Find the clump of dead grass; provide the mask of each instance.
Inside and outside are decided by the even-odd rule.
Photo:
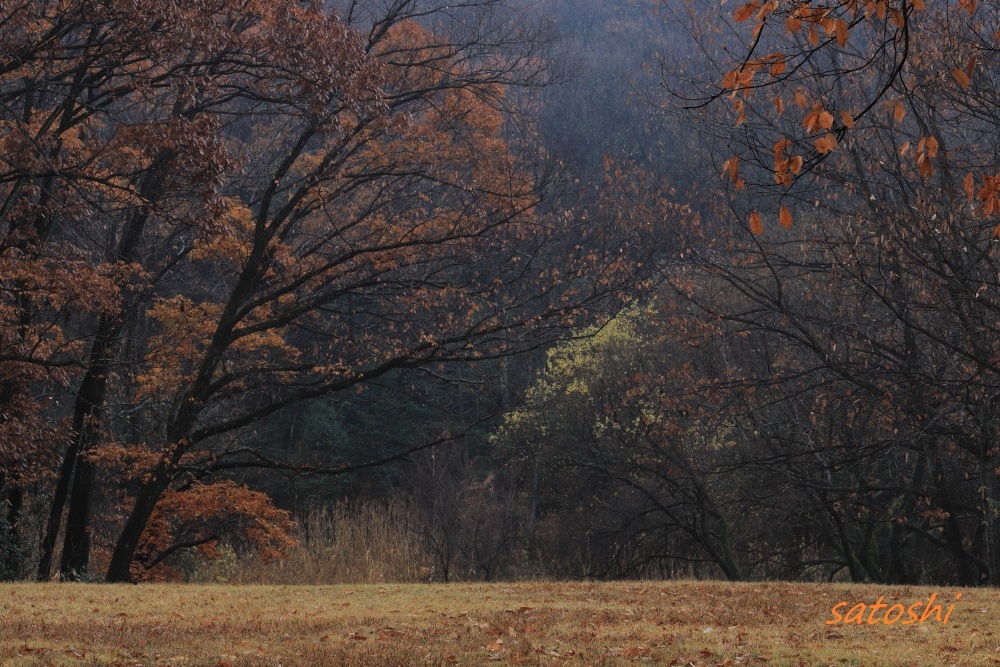
[[[425,547],[423,539],[413,525],[409,509],[401,502],[391,501],[384,503],[344,503],[311,512],[299,523],[296,536],[298,544],[287,552],[286,557],[279,561],[237,556],[233,551],[223,551],[223,558],[198,565],[188,577],[194,583],[274,584],[282,585],[301,584],[319,585],[334,584],[427,582],[435,576],[434,562]]]

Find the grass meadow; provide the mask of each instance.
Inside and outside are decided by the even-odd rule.
[[[9,667],[64,665],[171,665],[229,667],[469,665],[678,665],[687,667],[784,666],[933,666],[990,667],[1000,664],[1000,590],[812,584],[693,582],[536,583],[506,584],[414,584],[311,586],[248,586],[185,584],[121,586],[84,584],[13,584],[0,586],[0,666]],[[946,625],[932,616],[924,622],[888,625],[866,612],[862,624],[827,625],[836,602],[906,604],[925,602],[932,593],[945,605],[956,604]]]

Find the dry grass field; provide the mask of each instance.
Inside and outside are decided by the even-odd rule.
[[[21,584],[0,586],[0,665],[13,667],[51,665],[309,666],[530,665],[832,666],[935,666],[990,667],[1000,664],[1000,590],[965,589],[956,603],[956,589],[799,584],[739,584],[694,582],[630,583],[561,583],[248,587],[195,585],[144,585],[136,586]],[[945,606],[956,604],[947,624],[931,619],[906,625],[868,624],[868,612],[860,625],[826,625],[836,602],[905,604],[924,601],[934,592]]]

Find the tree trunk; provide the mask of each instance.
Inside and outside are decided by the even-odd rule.
[[[726,519],[718,512],[712,511],[711,515],[716,521],[718,525],[718,539],[720,551],[720,558],[719,563],[728,580],[733,581],[742,581],[745,577],[733,551],[732,545],[731,532]]]
[[[106,578],[108,583],[132,583],[131,567],[143,533],[155,507],[170,481],[166,462],[161,462],[149,479],[141,488],[133,508],[114,547]]]
[[[69,508],[66,519],[66,529],[60,563],[60,578],[70,581],[79,580],[88,572],[91,543],[91,529],[90,524],[91,504],[96,478],[96,468],[86,457],[88,448],[84,446],[79,450],[70,497]]]
[[[73,475],[74,468],[77,457],[77,439],[74,438],[64,456],[49,512],[49,517],[41,541],[39,562],[36,577],[38,581],[47,581],[51,574],[51,567],[55,546],[62,521],[62,516]]]
[[[106,391],[106,376],[109,371],[111,342],[117,332],[117,326],[113,331],[105,331],[103,337],[99,338],[92,355],[94,359],[77,395],[73,426],[77,444],[73,478],[70,492],[64,544],[60,564],[60,574],[63,579],[77,579],[88,571],[90,551],[90,521],[92,500],[96,478],[96,468],[87,456],[99,439]]]
[[[860,583],[864,582],[864,575],[862,566],[856,557],[843,519],[833,507],[827,508],[836,525],[840,546],[840,550],[843,556],[853,583]]]
[[[98,438],[99,428],[95,420],[99,420],[105,395],[106,377],[110,364],[110,349],[119,328],[109,319],[102,319],[97,338],[89,356],[88,368],[77,394],[72,425],[73,439],[65,454],[53,498],[45,531],[42,537],[37,579],[43,581],[50,577],[52,562],[67,498],[70,498],[70,509],[67,519],[65,541],[60,567],[61,575],[72,578],[85,572],[89,562],[89,528],[90,505],[95,475],[94,466],[85,458],[90,447]]]

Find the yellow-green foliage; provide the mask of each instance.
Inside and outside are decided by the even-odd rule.
[[[638,332],[637,313],[627,310],[602,327],[581,338],[558,345],[548,352],[545,371],[527,392],[522,408],[507,413],[497,438],[514,438],[524,442],[541,442],[551,435],[552,425],[585,420],[590,431],[598,436],[602,430],[620,428],[620,424],[606,418],[597,404],[604,392],[625,392],[628,378],[641,370],[650,343]]]
[[[872,603],[880,596],[905,603],[927,599],[932,592],[951,601],[955,589],[804,584],[630,583],[570,583],[247,587],[211,585],[146,585],[134,586],[30,584],[0,585],[0,666],[13,667],[80,665],[183,665],[191,667],[270,667],[465,665],[642,665],[811,667],[827,665],[877,667],[952,665],[990,667],[1000,660],[1000,590],[966,589],[948,624],[933,623],[905,626],[826,626],[830,607],[840,600]]]

